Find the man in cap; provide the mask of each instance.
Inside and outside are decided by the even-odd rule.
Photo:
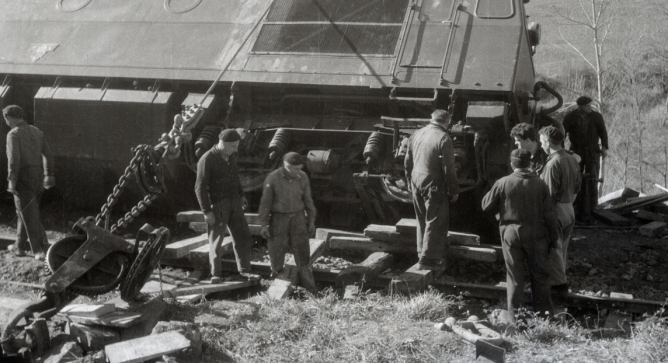
[[[269,174],[265,180],[259,210],[259,217],[262,228],[261,235],[268,240],[268,247],[272,272],[272,277],[276,277],[284,267],[285,253],[289,251],[293,253],[302,287],[313,293],[317,292],[310,261],[310,250],[309,237],[315,233],[315,226],[316,210],[312,199],[309,181],[306,174],[302,169],[304,165],[304,158],[296,152],[287,152],[283,158],[283,166]]]
[[[209,242],[209,255],[212,283],[219,283],[222,277],[221,248],[227,227],[228,226],[233,239],[233,248],[239,273],[248,278],[256,277],[251,274],[251,259],[252,237],[243,210],[246,203],[241,183],[239,178],[236,154],[240,139],[239,133],[233,129],[225,129],[219,133],[219,143],[202,155],[197,166],[197,177],[195,187],[195,191],[206,222]]]
[[[583,178],[581,188],[583,192],[577,198],[575,203],[578,219],[584,222],[592,222],[590,211],[598,205],[598,198],[597,181],[600,169],[600,158],[607,158],[608,144],[608,136],[606,126],[602,116],[599,112],[593,110],[591,106],[592,99],[586,96],[581,96],[576,101],[578,108],[565,115],[563,125],[571,143],[570,149],[582,157],[580,164],[581,172],[587,174],[588,178]]]
[[[566,272],[567,262],[567,250],[571,233],[575,223],[573,203],[580,189],[581,179],[580,169],[576,158],[561,147],[564,136],[562,132],[555,127],[549,126],[540,130],[540,139],[542,147],[548,155],[547,163],[544,168],[541,178],[547,185],[552,199],[559,230],[559,237],[556,248],[550,250],[549,260],[550,283],[556,293],[563,294],[568,292]]]
[[[547,155],[541,146],[541,145],[537,139],[537,134],[533,125],[526,123],[519,123],[511,129],[510,136],[514,138],[516,146],[521,149],[528,150],[531,156],[530,161],[530,170],[534,172],[535,174],[540,175],[547,161]]]
[[[551,314],[553,310],[548,281],[548,249],[556,245],[559,237],[552,199],[546,185],[531,169],[531,152],[523,149],[516,149],[511,152],[511,166],[515,172],[498,180],[482,200],[482,207],[485,212],[499,213],[499,226],[503,252],[507,270],[507,294],[508,310],[514,318],[514,312],[523,302],[525,271],[525,263],[527,264],[532,292],[532,304],[534,312],[541,314]]]
[[[38,204],[39,197],[45,188],[49,189],[55,185],[54,171],[54,158],[43,133],[36,127],[28,124],[24,119],[23,110],[18,106],[13,105],[3,108],[3,115],[7,124],[11,129],[7,135],[8,179],[8,191],[14,195],[14,200],[17,213],[17,234],[15,243],[8,248],[18,256],[24,256],[28,239],[35,258],[44,261],[45,253],[49,247],[45,231],[41,223]]]
[[[404,163],[406,175],[410,189],[412,193],[417,222],[417,249],[419,260],[417,268],[422,269],[445,270],[444,253],[448,243],[447,238],[449,227],[449,203],[457,200],[459,192],[458,180],[456,175],[452,141],[445,130],[450,118],[449,112],[442,110],[437,110],[432,113],[430,123],[416,132],[410,137]]]

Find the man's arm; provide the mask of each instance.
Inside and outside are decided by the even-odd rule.
[[[561,180],[562,178],[561,174],[561,170],[557,167],[546,167],[541,177],[541,178],[545,183],[547,185],[550,196],[554,197],[560,189]]]
[[[268,226],[270,222],[271,209],[273,204],[274,195],[274,191],[272,179],[272,173],[266,177],[264,184],[260,203],[258,212],[260,224],[263,228]]]
[[[608,146],[608,135],[604,120],[601,114],[597,114],[596,120],[595,122],[597,135],[600,140],[602,148],[606,150],[606,152],[609,147]]]
[[[406,179],[407,181],[407,185],[410,191],[411,177],[411,176],[414,164],[413,163],[413,158],[411,146],[412,136],[409,140],[405,157],[404,162],[404,166]]]
[[[207,213],[212,212],[211,204],[208,191],[209,191],[210,170],[208,170],[209,166],[207,160],[209,158],[202,157],[199,161],[197,167],[197,176],[195,184],[195,192],[202,212]]]
[[[45,137],[42,132],[42,148],[41,153],[43,157],[44,173],[45,177],[44,182],[44,186],[47,190],[55,185],[55,164],[53,154],[49,145]]]
[[[314,224],[316,219],[317,212],[311,194],[310,183],[306,174],[302,175],[303,200],[308,219],[309,225]]]
[[[7,142],[6,149],[8,160],[8,191],[15,192],[16,184],[18,179],[18,175],[20,168],[20,156],[19,141],[17,136],[13,133],[9,133],[7,136]]]
[[[497,180],[490,190],[485,195],[482,200],[482,209],[484,212],[493,213],[495,214],[499,212],[500,200],[501,191],[500,180]]]
[[[459,188],[458,181],[456,173],[455,164],[454,153],[451,139],[447,135],[442,139],[441,146],[441,159],[442,165],[444,172],[447,190],[447,194],[455,200],[452,201],[455,201],[459,193]]]
[[[553,199],[551,198],[550,193],[546,185],[544,183],[542,186],[543,191],[542,196],[542,205],[543,209],[542,212],[548,237],[549,243],[549,248],[556,248],[559,236],[559,230],[555,212],[554,209]]]

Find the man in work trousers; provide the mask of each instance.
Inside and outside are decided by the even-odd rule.
[[[580,171],[589,175],[582,180],[582,192],[575,201],[576,215],[581,222],[592,223],[591,210],[598,205],[598,192],[597,187],[600,168],[600,158],[606,158],[608,147],[608,133],[602,115],[591,108],[592,99],[586,96],[582,96],[576,100],[578,108],[565,116],[563,125],[571,143],[570,149],[581,156]]]
[[[556,248],[550,250],[549,260],[550,283],[554,292],[562,295],[568,292],[568,287],[566,274],[567,262],[567,251],[571,233],[575,223],[573,203],[580,189],[581,181],[580,169],[576,158],[561,147],[564,136],[562,132],[553,126],[540,129],[540,140],[543,148],[549,156],[541,177],[547,186],[552,199],[559,230],[559,237]]]
[[[17,215],[17,234],[15,243],[8,248],[17,256],[24,256],[28,241],[36,260],[44,260],[45,254],[49,246],[44,228],[41,223],[38,203],[41,194],[45,188],[49,189],[55,185],[53,155],[43,134],[37,127],[30,125],[24,120],[23,111],[19,106],[11,105],[3,109],[3,115],[7,124],[11,129],[7,135],[8,179],[8,191],[13,194]]]
[[[196,194],[207,225],[207,231],[209,242],[209,258],[212,278],[211,283],[220,283],[222,275],[221,248],[227,226],[233,238],[233,247],[237,264],[238,272],[246,277],[251,278],[251,259],[252,237],[244,213],[243,209],[246,202],[239,177],[236,156],[240,139],[239,133],[233,129],[224,129],[219,135],[219,142],[201,157],[197,166],[197,177],[195,187]]]
[[[519,123],[511,129],[510,136],[514,138],[516,147],[526,150],[531,154],[530,163],[530,170],[534,172],[536,175],[540,175],[547,161],[547,153],[542,149],[541,145],[537,139],[538,138],[537,133],[533,125],[526,123]]]
[[[437,110],[432,113],[430,123],[416,132],[410,137],[404,163],[406,174],[413,197],[413,201],[417,222],[417,249],[419,260],[417,269],[445,270],[445,265],[443,257],[448,244],[447,238],[449,227],[449,203],[457,200],[459,192],[458,182],[455,167],[452,142],[446,131],[446,126],[450,119],[450,115],[445,110]]]
[[[283,156],[283,166],[269,174],[265,181],[259,209],[259,218],[262,226],[261,235],[268,240],[268,247],[272,272],[272,277],[276,277],[284,268],[285,253],[289,251],[293,253],[302,287],[315,294],[317,290],[310,261],[310,250],[309,237],[315,233],[315,226],[316,210],[311,195],[310,185],[307,175],[302,170],[304,162],[303,157],[295,152],[289,152]]]
[[[531,285],[533,310],[540,315],[550,315],[553,311],[550,290],[548,269],[548,250],[557,245],[559,235],[551,196],[546,185],[531,169],[531,152],[523,149],[516,149],[511,152],[511,165],[514,171],[512,174],[498,180],[482,200],[482,209],[493,214],[499,213],[499,227],[507,273],[507,292],[508,310],[513,317],[516,310],[523,302],[525,274],[525,263],[527,263]]]

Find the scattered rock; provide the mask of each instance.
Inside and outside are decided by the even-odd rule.
[[[595,275],[598,271],[594,268],[592,268],[588,273],[589,276],[591,276]]]
[[[514,327],[514,323],[513,318],[507,310],[495,309],[488,315],[488,320],[494,329],[498,331],[505,331],[509,328]]]
[[[94,354],[89,354],[82,358],[80,358],[73,362],[74,363],[107,363],[106,353],[102,350],[102,351],[95,352]]]
[[[77,343],[73,342],[67,342],[54,346],[48,350],[43,356],[47,358],[42,362],[47,363],[57,363],[76,362],[78,359],[83,358],[83,350]]]
[[[169,331],[177,331],[187,338],[191,343],[190,348],[180,352],[168,355],[163,355],[162,358],[166,363],[179,363],[196,362],[201,360],[202,350],[202,335],[197,324],[192,323],[173,321],[168,322],[160,321],[154,328],[151,334],[152,335],[158,334]]]
[[[105,346],[120,341],[120,334],[115,329],[101,326],[90,326],[74,323],[69,323],[66,327],[66,333],[70,334],[75,337],[85,352],[103,350]]]

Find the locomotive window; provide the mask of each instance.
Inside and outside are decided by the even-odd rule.
[[[478,0],[476,8],[476,15],[480,18],[511,18],[514,14],[514,7],[513,0]]]
[[[357,54],[385,56],[390,56],[394,54],[410,0],[274,0],[252,49],[253,53]]]
[[[420,19],[426,21],[438,22],[450,20],[452,14],[453,6],[456,0],[424,0],[420,8]]]

